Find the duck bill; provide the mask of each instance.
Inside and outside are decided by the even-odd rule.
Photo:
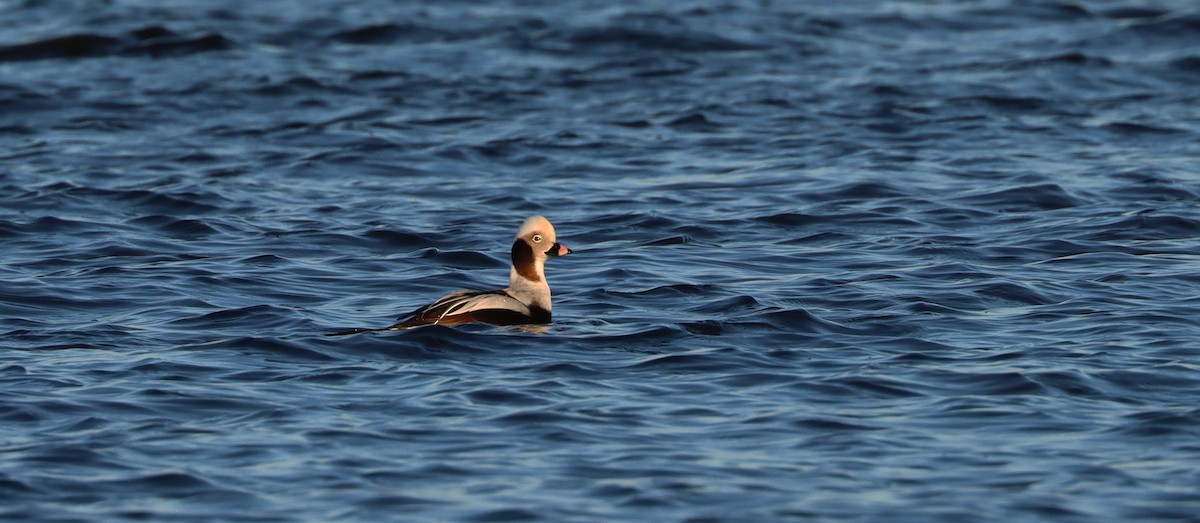
[[[563,256],[571,254],[574,251],[557,242],[553,244],[549,250],[545,252],[546,255],[554,257]]]

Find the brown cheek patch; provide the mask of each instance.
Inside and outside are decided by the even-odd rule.
[[[518,273],[522,276],[532,281],[537,282],[541,279],[537,273],[534,261],[534,254],[532,248],[524,241],[519,239],[514,242],[511,251],[512,263]]]

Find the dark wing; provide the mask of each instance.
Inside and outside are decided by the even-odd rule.
[[[400,317],[398,322],[388,329],[404,329],[422,325],[436,324],[443,325],[455,325],[474,322],[481,322],[505,325],[531,323],[531,312],[529,307],[502,291],[456,291],[410,313]]]

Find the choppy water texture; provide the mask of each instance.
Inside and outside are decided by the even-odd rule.
[[[760,2],[236,2],[27,0],[0,4],[0,516],[12,520],[170,519],[514,521],[1198,521],[1200,473],[1200,7],[1190,1]],[[547,214],[575,255],[550,261],[556,321],[547,332],[480,326],[324,338],[337,328],[381,326],[450,289],[503,287],[510,239],[525,215]]]

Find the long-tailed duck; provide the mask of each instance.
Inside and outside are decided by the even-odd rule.
[[[516,234],[511,250],[510,284],[506,289],[491,291],[460,290],[446,295],[399,318],[398,322],[385,330],[405,329],[423,325],[455,325],[476,322],[500,325],[543,324],[551,322],[551,291],[544,274],[544,264],[548,257],[557,257],[572,254],[571,250],[557,241],[554,226],[544,216],[532,216],[525,220]]]

